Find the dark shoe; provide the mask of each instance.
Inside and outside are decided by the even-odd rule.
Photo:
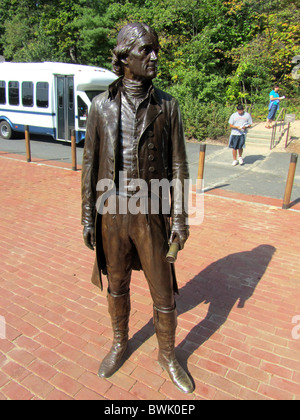
[[[159,354],[158,363],[159,361],[160,366],[168,372],[170,378],[177,388],[181,391],[185,393],[192,393],[194,390],[194,386],[191,380],[188,375],[180,365],[176,358],[174,353],[174,357],[166,357],[165,355]]]
[[[127,347],[128,339],[128,327],[130,311],[130,298],[129,293],[118,296],[114,296],[109,293],[107,297],[108,301],[108,309],[111,316],[112,326],[114,335],[113,344],[109,352],[103,360],[98,372],[98,376],[105,378],[107,378],[111,376],[118,370],[122,363],[122,359]]]
[[[159,352],[158,361],[162,368],[167,371],[171,380],[179,390],[185,393],[192,393],[194,390],[194,384],[186,372],[180,365],[176,358],[175,351],[175,334],[177,323],[177,314],[176,309],[169,312],[161,312],[154,308],[154,321],[159,347]]]
[[[103,360],[99,369],[98,374],[99,377],[108,378],[110,377],[118,370],[122,363],[122,359],[127,347],[127,342],[123,345],[117,343],[113,345],[110,351]]]

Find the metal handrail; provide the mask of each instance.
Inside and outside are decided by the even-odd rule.
[[[279,123],[280,121],[280,133],[282,128],[282,123],[284,123],[285,122],[286,108],[282,108],[272,128],[272,132],[270,145],[270,149],[273,149],[271,148],[275,147],[275,141],[277,126]]]
[[[287,148],[288,144],[288,139],[289,135],[290,125],[292,123],[288,122],[287,134],[286,135],[285,148]]]

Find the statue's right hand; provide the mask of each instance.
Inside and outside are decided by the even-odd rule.
[[[83,230],[83,236],[85,245],[92,250],[94,250],[95,244],[95,227],[85,226]]]

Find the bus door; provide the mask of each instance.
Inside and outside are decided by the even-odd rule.
[[[75,127],[75,118],[74,95],[74,76],[65,76],[58,75],[56,78],[57,102],[57,140],[71,140],[71,135],[72,131]]]

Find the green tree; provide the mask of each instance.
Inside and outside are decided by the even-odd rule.
[[[266,98],[272,84],[276,82],[282,85],[288,94],[295,94],[299,87],[299,83],[292,78],[292,58],[300,53],[299,43],[300,25],[300,11],[296,8],[295,4],[289,4],[289,9],[285,8],[274,11],[266,10],[266,4],[262,8],[262,12],[259,17],[261,24],[261,31],[247,43],[231,50],[227,54],[234,64],[236,68],[232,75],[228,75],[228,82],[227,97],[231,102],[235,96],[246,103],[250,101],[253,103],[261,101]]]
[[[96,65],[111,69],[111,56],[119,29],[129,21],[145,21],[157,31],[161,45],[158,76],[154,84],[172,93],[180,102],[188,136],[200,139],[226,134],[227,116],[238,101],[247,104],[264,105],[270,88],[275,81],[280,83],[294,108],[299,108],[299,81],[292,78],[292,58],[300,54],[299,43],[300,24],[299,0],[93,0],[2,0],[0,4],[0,53],[9,61],[60,61]]]

